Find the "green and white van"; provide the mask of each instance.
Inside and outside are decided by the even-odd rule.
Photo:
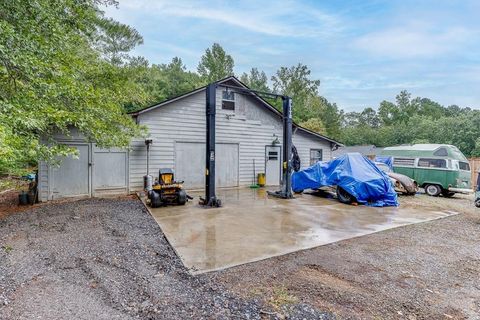
[[[394,172],[406,175],[413,179],[417,182],[418,186],[424,188],[426,193],[431,196],[437,196],[441,194],[446,197],[450,197],[457,193],[472,193],[471,182],[471,175],[469,163],[467,159],[458,148],[452,145],[436,144],[417,144],[413,145],[404,145],[384,148],[381,153],[382,156],[393,156],[393,162]]]

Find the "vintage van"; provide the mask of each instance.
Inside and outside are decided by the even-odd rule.
[[[419,187],[422,187],[429,196],[437,196],[441,194],[446,197],[450,197],[457,193],[469,193],[473,192],[471,185],[471,175],[469,163],[467,159],[458,148],[452,145],[436,144],[416,144],[412,145],[404,145],[384,148],[380,154],[384,156],[392,156],[394,171],[408,176],[416,181]]]

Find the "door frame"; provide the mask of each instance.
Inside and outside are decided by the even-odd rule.
[[[88,184],[88,191],[86,195],[74,195],[62,197],[63,198],[86,197],[91,197],[92,195],[92,144],[84,142],[78,142],[58,141],[58,143],[70,146],[87,146],[88,156],[88,175],[87,177],[88,181],[87,186]],[[54,178],[53,171],[53,165],[48,165],[48,195],[47,200],[54,200],[53,189]]]
[[[279,185],[281,185],[282,177],[282,165],[283,161],[282,156],[283,156],[282,151],[282,146],[280,145],[275,145],[269,144],[271,145],[265,145],[264,158],[265,176],[265,180],[267,176],[267,161],[268,163],[267,154],[267,148],[270,147],[275,147],[279,148],[279,182],[278,180]]]

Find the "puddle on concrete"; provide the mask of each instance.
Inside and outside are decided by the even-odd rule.
[[[222,269],[339,241],[401,226],[442,218],[456,214],[449,211],[420,210],[411,208],[394,207],[380,208],[344,205],[335,200],[305,194],[297,195],[295,199],[286,200],[269,197],[264,189],[237,188],[220,190],[216,193],[225,205],[221,208],[206,209],[198,205],[198,196],[204,193],[188,193],[196,198],[183,206],[174,206],[158,208],[148,208],[186,267],[195,274]]]

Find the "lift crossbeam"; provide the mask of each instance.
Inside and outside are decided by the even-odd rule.
[[[216,156],[215,151],[215,127],[216,105],[216,88],[221,87],[229,89],[233,92],[246,95],[257,96],[266,96],[274,99],[281,98],[283,101],[283,111],[282,115],[283,121],[283,148],[282,183],[281,190],[274,192],[269,192],[270,195],[287,199],[293,198],[291,187],[292,160],[292,99],[288,96],[223,84],[214,83],[207,85],[206,92],[206,153],[205,182],[205,198],[200,200],[202,204],[209,207],[217,207],[221,206],[221,201],[216,197],[215,188],[215,162]]]

